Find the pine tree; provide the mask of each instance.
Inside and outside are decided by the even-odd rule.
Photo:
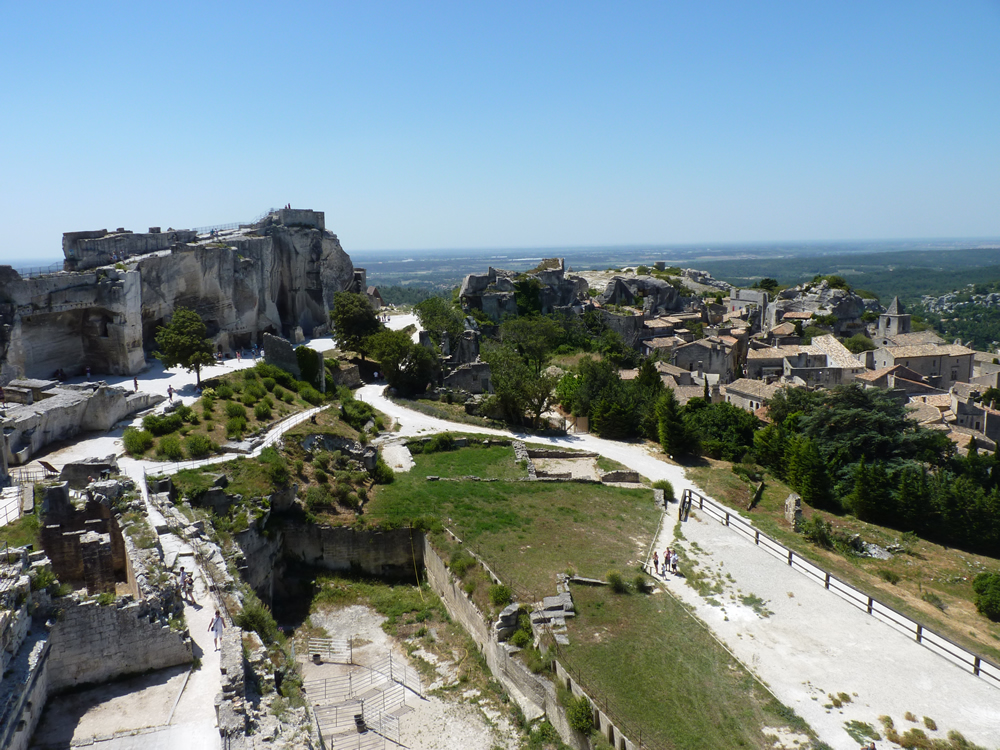
[[[690,452],[693,447],[693,441],[681,413],[681,409],[671,388],[667,388],[665,392],[656,403],[656,411],[658,422],[659,439],[664,452],[671,456],[681,455]]]
[[[158,328],[155,338],[158,349],[153,355],[162,361],[165,368],[180,366],[196,374],[196,382],[200,386],[200,368],[213,362],[212,342],[206,338],[207,328],[197,312],[180,306],[175,311],[169,323]]]

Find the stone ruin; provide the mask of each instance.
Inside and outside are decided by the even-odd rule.
[[[60,369],[70,376],[82,374],[88,366],[94,373],[132,375],[144,370],[157,328],[168,321],[177,307],[192,308],[205,322],[214,345],[224,353],[259,342],[265,331],[290,339],[326,334],[334,294],[350,288],[354,280],[353,265],[334,234],[326,230],[323,212],[284,209],[270,213],[260,221],[234,229],[198,234],[188,229],[134,233],[123,229],[65,233],[63,241],[64,272],[24,278],[8,265],[0,268],[0,384],[15,378],[49,378]]]
[[[588,299],[589,285],[582,277],[565,274],[563,259],[545,259],[534,269],[524,273],[490,268],[486,274],[468,274],[461,285],[459,297],[465,311],[479,309],[495,322],[500,322],[505,315],[518,315],[515,297],[515,284],[525,280],[534,280],[538,282],[539,303],[543,314],[552,313],[561,308],[581,308]]]

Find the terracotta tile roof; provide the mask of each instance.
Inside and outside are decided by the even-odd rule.
[[[792,311],[783,313],[782,320],[811,320],[814,314],[811,312],[805,312]]]
[[[795,327],[793,323],[781,323],[770,330],[771,335],[782,336],[793,335],[795,332]]]
[[[764,359],[768,360],[781,359],[787,356],[792,356],[803,352],[803,347],[799,345],[783,345],[785,346],[771,347],[760,349],[752,349],[747,352],[747,359]]]
[[[820,354],[827,354],[828,366],[846,369],[864,368],[861,362],[842,344],[832,335],[824,335],[812,339],[812,343],[802,348],[809,353]]]

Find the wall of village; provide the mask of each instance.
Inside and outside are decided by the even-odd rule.
[[[122,676],[189,663],[193,660],[192,642],[187,633],[174,631],[163,620],[155,602],[120,599],[114,604],[103,606],[92,600],[82,600],[77,594],[59,600],[63,607],[52,628],[51,644],[50,685],[53,692],[88,683],[98,683]]]

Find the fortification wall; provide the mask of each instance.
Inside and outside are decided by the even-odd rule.
[[[118,677],[188,663],[193,660],[192,643],[187,633],[174,631],[161,620],[159,612],[150,601],[132,602],[122,599],[113,605],[101,606],[95,601],[82,601],[66,598],[66,606],[52,628],[50,666],[50,687],[54,692],[87,683],[99,683]]]

